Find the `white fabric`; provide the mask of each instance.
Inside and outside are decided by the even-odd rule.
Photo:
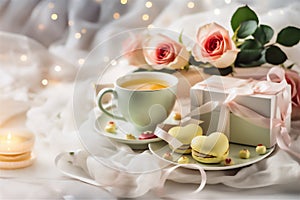
[[[13,179],[0,179],[1,185],[6,185],[0,194],[4,198],[22,198],[13,193],[12,187],[24,187],[21,193],[28,193],[27,198],[38,197],[71,198],[70,193],[79,194],[62,187],[63,192],[53,186],[58,183],[52,180],[49,184],[39,185],[38,179],[31,185],[25,182],[31,182],[36,178],[54,178],[60,176],[54,169],[54,158],[58,153],[82,148],[97,156],[98,162],[91,155],[78,164],[99,183],[109,185],[106,189],[118,196],[125,197],[141,196],[157,186],[162,172],[160,168],[166,164],[161,163],[147,151],[140,154],[135,153],[125,145],[114,143],[107,139],[99,137],[93,128],[93,119],[99,114],[97,109],[93,110],[95,106],[93,84],[111,82],[119,76],[133,69],[122,63],[115,67],[109,67],[107,62],[120,56],[120,45],[126,36],[126,30],[146,27],[150,24],[165,29],[179,33],[183,30],[187,41],[194,37],[198,27],[208,22],[215,21],[227,28],[230,28],[230,18],[235,9],[246,2],[259,14],[260,22],[274,27],[277,32],[283,27],[289,25],[300,26],[299,15],[300,3],[296,0],[283,1],[279,0],[257,1],[233,1],[228,5],[223,1],[217,0],[211,1],[203,0],[195,2],[195,8],[187,8],[187,1],[177,0],[153,0],[152,8],[145,8],[146,0],[128,1],[128,5],[121,5],[119,1],[104,0],[100,1],[83,1],[79,0],[61,1],[41,1],[32,0],[26,1],[8,0],[0,2],[0,41],[0,121],[1,129],[11,125],[10,121],[19,120],[19,115],[26,112],[26,125],[37,135],[36,146],[38,153],[38,162],[30,168],[14,171],[0,171],[1,177],[13,177]],[[208,172],[208,184],[224,184],[233,188],[255,188],[278,185],[291,186],[300,180],[300,170],[299,163],[284,151],[277,150],[272,156],[258,163],[239,170]],[[200,179],[197,171],[179,169],[171,174],[170,180],[182,183],[199,183]],[[300,152],[299,121],[292,121],[291,135],[294,140],[292,146]],[[286,50],[290,59],[299,66],[300,44]],[[213,190],[203,190],[207,198],[213,194],[217,197]],[[45,196],[33,196],[34,191],[46,191]],[[75,186],[78,183],[69,185],[89,192],[89,187]],[[141,16],[146,13],[150,16],[149,21],[142,21]],[[114,12],[119,12],[121,17],[117,20],[113,19]],[[43,78],[48,80],[48,86],[40,85]],[[57,20],[50,19],[53,12],[59,16]],[[18,183],[17,179],[24,176],[29,178]],[[140,173],[150,169],[159,169],[150,173]],[[123,172],[125,170],[140,172],[135,174]],[[82,33],[79,39],[75,38],[75,33]],[[46,187],[52,187],[54,191],[47,191]],[[107,198],[109,194],[99,192]],[[44,170],[52,173],[47,174]]]

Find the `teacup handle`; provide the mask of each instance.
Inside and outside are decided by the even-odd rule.
[[[118,116],[112,113],[103,107],[102,100],[103,96],[108,93],[112,93],[115,98],[117,96],[115,90],[111,88],[105,88],[101,90],[98,95],[99,96],[98,101],[98,105],[101,111],[102,111],[107,115],[114,118],[126,121],[124,117],[120,116]]]

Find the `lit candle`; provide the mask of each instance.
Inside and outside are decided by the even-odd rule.
[[[31,133],[27,131],[16,131],[16,132],[4,130],[0,132],[0,154],[5,155],[12,155],[21,154],[26,152],[30,152],[32,150],[34,143],[34,135]]]

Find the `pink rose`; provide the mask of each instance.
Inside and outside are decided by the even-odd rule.
[[[238,50],[235,46],[229,35],[228,31],[221,26],[215,23],[210,23],[199,28],[197,34],[196,39],[197,44],[192,48],[192,53],[195,58],[195,60],[203,62],[208,62],[218,68],[224,68],[229,66],[234,63],[237,56]]]
[[[145,41],[143,47],[143,51],[145,58],[146,62],[150,65],[155,69],[169,68],[172,69],[181,69],[188,64],[189,59],[190,55],[186,48],[181,44],[177,42],[176,42],[168,37],[160,34],[159,34],[152,36]]]
[[[139,66],[137,67],[149,69],[149,67],[146,62],[144,58],[142,45],[143,39],[143,35],[137,35],[131,34],[129,38],[123,43],[123,52],[124,56],[127,60],[130,65]]]
[[[285,78],[287,82],[291,87],[291,98],[293,106],[298,107],[300,107],[300,78],[299,74],[295,71],[291,70],[285,70]],[[280,82],[281,80],[276,76],[271,76],[271,80],[274,82]]]
[[[287,83],[291,85],[291,92],[292,102],[293,106],[297,106],[296,107],[300,106],[300,77],[298,73],[292,70],[287,70],[285,73],[285,78],[287,82]]]

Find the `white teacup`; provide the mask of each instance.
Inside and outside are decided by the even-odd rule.
[[[124,120],[131,123],[137,129],[141,131],[153,131],[157,125],[167,119],[173,108],[176,100],[176,94],[178,79],[174,76],[169,74],[158,72],[136,72],[121,77],[116,80],[114,89],[110,88],[106,88],[101,90],[98,95],[98,106],[104,113],[114,118]],[[117,108],[119,114],[113,113],[112,110],[108,110],[104,108],[101,101],[103,96],[108,93],[112,93],[114,97],[112,98],[115,100]]]

